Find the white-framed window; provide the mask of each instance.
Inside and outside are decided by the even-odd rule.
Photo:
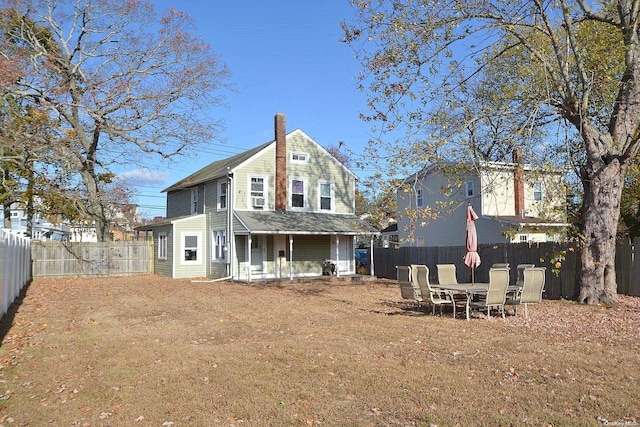
[[[218,182],[217,188],[217,192],[218,196],[217,199],[217,210],[227,210],[227,196],[228,184],[226,179]]]
[[[309,163],[309,159],[310,157],[308,153],[298,152],[292,152],[291,155],[291,161],[295,163]]]
[[[474,186],[474,182],[472,181],[466,181],[465,187],[465,191],[466,197],[472,197],[475,195]]]
[[[19,216],[19,212],[15,211],[11,211],[11,215],[10,216],[14,218],[17,218]]]
[[[226,257],[226,231],[222,230],[217,231],[212,231],[212,261],[224,261]]]
[[[533,183],[533,195],[534,201],[539,202],[543,201],[544,197],[544,186],[542,181],[538,181]]]
[[[319,182],[319,206],[321,211],[334,211],[334,185],[330,182]]]
[[[202,264],[202,236],[201,232],[183,232],[181,235],[181,239],[182,253],[181,264]]]
[[[166,232],[162,232],[158,234],[158,259],[161,259],[166,260],[167,258],[167,234]]]
[[[261,176],[251,176],[249,182],[250,187],[249,190],[250,197],[249,199],[250,207],[261,210],[266,208],[267,201],[266,190],[267,186],[266,183],[266,178]]]
[[[305,209],[307,205],[306,204],[306,184],[305,180],[295,178],[290,180],[290,204],[293,209]]]
[[[422,189],[417,189],[416,192],[416,204],[418,208],[422,208],[424,205]]]
[[[198,208],[199,190],[198,188],[195,188],[191,189],[191,214],[197,214],[198,212]]]

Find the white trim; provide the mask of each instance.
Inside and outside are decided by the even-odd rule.
[[[288,183],[288,190],[287,195],[289,208],[293,211],[308,211],[309,209],[308,188],[309,182],[307,178],[297,177],[290,177]],[[301,181],[303,184],[303,207],[293,207],[293,180],[297,181]]]
[[[290,159],[291,163],[300,164],[309,164],[310,162],[310,154],[306,152],[296,151],[292,151],[290,154]],[[303,157],[302,159],[299,157]]]
[[[166,232],[159,232],[158,235],[158,254],[157,258],[163,260],[167,260],[168,254],[167,256],[168,250],[168,233]],[[164,255],[160,254],[164,248]],[[163,241],[165,242],[161,242],[161,237]]]
[[[203,262],[203,247],[202,232],[198,231],[185,231],[180,233],[180,251],[179,256],[181,265],[201,265]],[[187,249],[185,242],[187,237],[196,237],[196,244],[195,248],[196,254],[196,260],[184,260],[185,252]]]
[[[216,190],[217,195],[216,200],[216,211],[227,211],[229,204],[229,189],[228,180],[225,176],[225,178],[217,181],[216,186],[217,192]],[[226,189],[225,198],[225,206],[221,208],[221,200],[222,186],[224,185]]]
[[[247,197],[247,209],[254,210],[268,210],[269,208],[268,190],[269,186],[269,180],[267,175],[255,174],[248,174],[247,179],[247,193],[250,197]],[[254,196],[252,193],[252,179],[262,179],[263,186],[262,195],[260,196]],[[256,205],[254,202],[254,198],[262,198],[264,203],[262,206],[262,209],[256,209]]]
[[[324,212],[331,213],[335,211],[335,185],[333,182],[325,180],[318,180],[318,185],[317,212]],[[329,185],[330,196],[330,209],[322,209],[322,185]]]

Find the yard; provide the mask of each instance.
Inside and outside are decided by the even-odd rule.
[[[564,301],[549,301],[530,307],[528,320],[522,314],[501,319],[452,319],[450,312],[434,316],[401,299],[395,281],[313,280],[265,284],[201,283],[147,275],[127,278],[35,280],[0,324],[0,426],[376,426],[529,425],[536,426],[635,425],[640,419],[640,298],[623,297],[616,307],[586,306]]]

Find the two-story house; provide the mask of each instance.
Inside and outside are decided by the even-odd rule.
[[[370,236],[371,243],[377,230],[355,215],[355,190],[356,176],[326,150],[301,130],[286,133],[284,114],[276,114],[275,119],[275,140],[229,158],[214,162],[163,190],[167,195],[166,221],[139,228],[152,230],[155,244],[155,270],[157,274],[180,278],[208,277],[247,281],[271,278],[311,277],[326,274],[325,260],[331,260],[337,275],[355,274],[355,241],[357,236]]]
[[[397,192],[398,220],[398,237],[401,244],[412,246],[456,246],[465,244],[466,207],[470,204],[479,216],[476,225],[478,232],[478,244],[556,241],[568,225],[566,221],[566,195],[564,183],[564,171],[558,169],[540,170],[523,163],[521,151],[515,150],[513,163],[501,162],[488,162],[472,165],[463,165],[444,162],[433,164],[404,180],[404,186]]]

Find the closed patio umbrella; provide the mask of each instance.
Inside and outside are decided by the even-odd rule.
[[[481,260],[479,255],[477,252],[477,233],[475,223],[478,217],[473,208],[469,205],[467,209],[466,226],[466,246],[467,252],[464,258],[464,263],[472,269],[472,283],[474,283],[474,269],[481,264]]]

